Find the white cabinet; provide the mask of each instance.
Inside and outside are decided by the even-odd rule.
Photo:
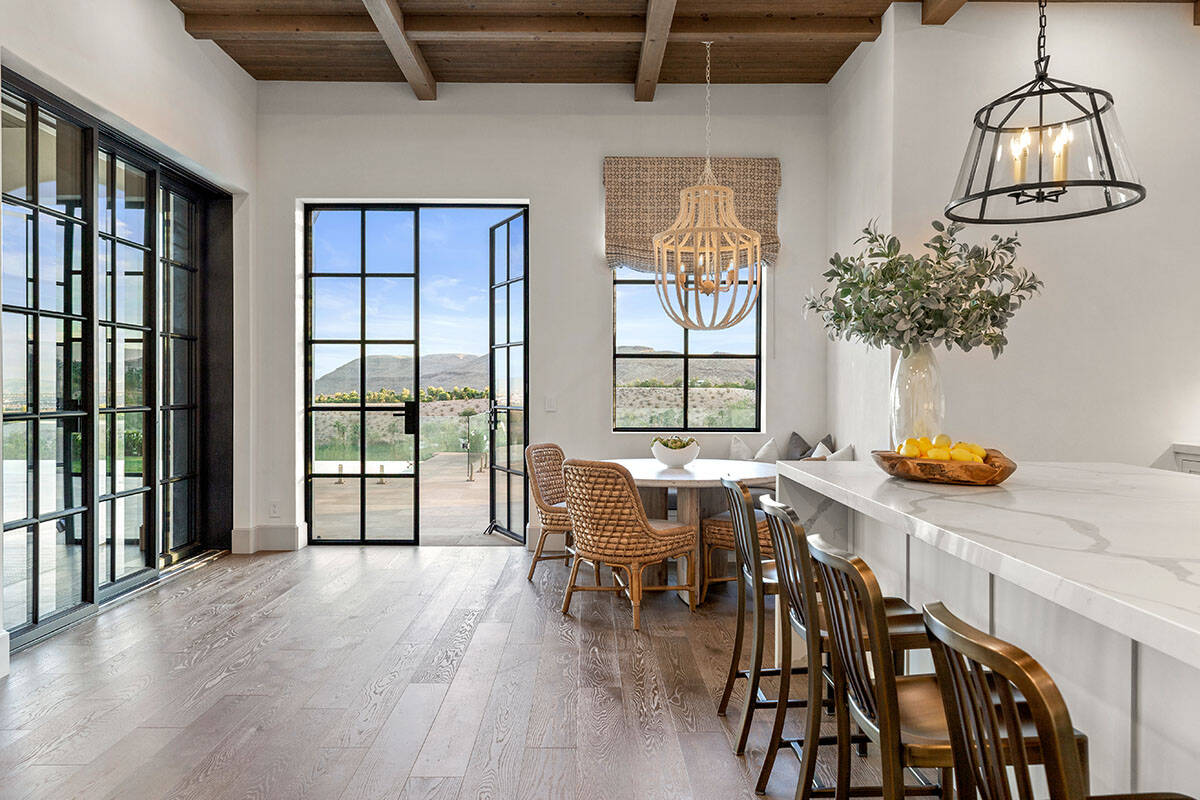
[[[1175,462],[1179,471],[1194,474],[1200,474],[1200,445],[1175,443],[1173,447]]]

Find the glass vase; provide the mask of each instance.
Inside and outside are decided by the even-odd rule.
[[[892,377],[890,393],[890,429],[893,447],[897,446],[908,438],[933,437],[942,432],[944,420],[945,404],[940,369],[932,346],[927,343],[917,347],[911,354],[901,357],[896,363]]]

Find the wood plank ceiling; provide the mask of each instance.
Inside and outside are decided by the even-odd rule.
[[[459,0],[171,0],[185,15],[185,28],[197,39],[212,39],[254,77],[261,80],[310,81],[408,81],[419,99],[436,99],[437,82],[626,83],[634,85],[636,100],[652,100],[657,83],[701,83],[704,77],[704,40],[714,41],[712,76],[714,83],[826,83],[859,44],[878,37],[881,17],[893,0]],[[923,0],[923,22],[945,24],[967,0]],[[1200,25],[1200,0],[1178,0],[1194,4],[1196,24]]]

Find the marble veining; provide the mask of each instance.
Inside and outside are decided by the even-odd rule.
[[[1000,487],[973,487],[925,484],[890,478],[871,462],[779,462],[780,478],[795,482],[1138,641],[1193,665],[1200,666],[1200,476],[1113,463],[1026,463]]]

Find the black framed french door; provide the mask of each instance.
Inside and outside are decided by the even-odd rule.
[[[490,228],[490,304],[491,308],[489,384],[490,410],[490,456],[489,467],[491,520],[489,529],[524,543],[527,519],[528,478],[525,470],[524,449],[528,439],[528,416],[525,409],[528,392],[528,278],[528,209],[524,209]]]
[[[313,205],[305,207],[306,387],[306,498],[309,542],[335,544],[419,544],[419,430],[417,401],[419,366],[418,326],[419,244],[419,207],[407,205]]]

